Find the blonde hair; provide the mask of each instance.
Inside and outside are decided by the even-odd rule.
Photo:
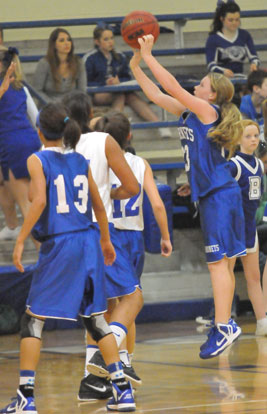
[[[260,128],[258,123],[250,119],[245,119],[241,121],[241,123],[243,127],[244,130],[247,126],[255,126],[258,130],[259,134],[260,132]]]
[[[5,75],[7,70],[11,63],[11,62],[15,62],[14,80],[12,83],[13,88],[18,90],[22,88],[23,86],[23,74],[20,61],[18,56],[16,52],[15,52],[13,48],[7,48],[1,45],[0,46],[0,62],[2,63],[2,67],[1,71],[0,76],[2,79]]]
[[[234,87],[231,81],[224,75],[212,72],[208,74],[211,82],[211,88],[213,92],[216,92],[216,97],[214,103],[220,107],[221,113],[221,120],[218,125],[210,129],[208,136],[214,141],[229,151],[229,158],[233,155],[239,144],[239,142],[243,132],[242,120],[242,116],[238,108],[231,101],[234,94]]]

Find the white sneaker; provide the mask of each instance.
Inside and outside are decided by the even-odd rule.
[[[0,240],[16,240],[17,237],[20,231],[21,227],[21,226],[16,227],[15,229],[11,229],[6,226],[0,231]]]
[[[172,135],[170,128],[162,128],[164,127],[158,129],[160,135],[162,139],[169,139],[173,136]]]
[[[257,322],[255,335],[258,336],[267,336],[267,318],[263,318],[265,319],[258,320]]]

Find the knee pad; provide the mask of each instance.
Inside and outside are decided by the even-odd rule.
[[[20,329],[21,338],[27,338],[31,337],[39,339],[41,339],[43,327],[44,325],[44,321],[30,315],[26,313],[25,312],[21,319],[21,325],[20,323],[21,331]]]
[[[91,335],[93,339],[97,342],[103,338],[107,335],[112,333],[111,329],[110,328],[105,319],[103,314],[99,314],[101,315],[97,315],[89,317],[90,318],[83,317],[83,322],[87,330]]]

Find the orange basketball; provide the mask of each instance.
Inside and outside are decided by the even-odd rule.
[[[123,21],[121,25],[121,34],[124,40],[127,44],[133,48],[139,49],[140,47],[137,39],[145,35],[152,34],[154,37],[154,41],[156,41],[159,35],[160,30],[158,22],[155,16],[149,12],[143,11],[133,11],[126,16]]]

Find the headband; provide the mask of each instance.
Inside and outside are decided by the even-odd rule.
[[[36,119],[36,126],[38,127],[45,137],[46,138],[52,140],[56,140],[62,138],[63,134],[63,132],[61,133],[52,132],[48,131],[44,128],[41,126],[40,121],[40,115],[41,111],[39,111],[39,112]],[[65,122],[65,119],[69,117],[66,117],[64,120],[64,124],[65,123],[68,121]]]

